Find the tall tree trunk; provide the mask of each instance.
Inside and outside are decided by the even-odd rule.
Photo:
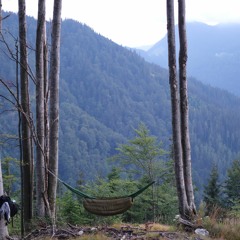
[[[0,34],[2,31],[2,0],[0,0]]]
[[[44,59],[45,37],[45,0],[38,0],[38,19],[37,23],[36,46],[36,126],[37,134],[36,157],[36,205],[37,213],[36,211],[38,217],[45,217],[45,206],[44,197],[46,193],[45,170],[45,159],[44,155],[45,155],[44,149],[45,143],[45,127],[44,104]]]
[[[191,153],[189,131],[188,94],[187,93],[187,76],[186,72],[187,56],[187,43],[185,17],[185,0],[178,0],[179,18],[179,37],[180,41],[179,64],[179,71],[180,91],[178,88],[176,64],[176,57],[174,16],[174,0],[167,0],[167,14],[168,32],[169,78],[171,94],[172,114],[172,122],[173,142],[174,150],[175,170],[176,180],[179,202],[179,212],[182,218],[190,220],[195,216],[195,209],[191,168]]]
[[[52,26],[52,36],[50,62],[50,74],[49,78],[50,98],[50,116],[49,125],[50,129],[49,136],[49,169],[51,173],[49,175],[48,194],[50,207],[53,223],[55,223],[56,205],[57,175],[58,177],[58,146],[59,124],[59,84],[60,62],[60,43],[61,21],[61,16],[62,0],[54,0],[54,8]]]
[[[179,59],[179,71],[180,93],[180,101],[181,123],[181,134],[182,148],[184,167],[184,178],[185,182],[187,199],[189,208],[187,215],[192,215],[192,211],[195,212],[194,196],[193,189],[192,179],[191,160],[191,151],[189,131],[189,118],[188,101],[187,78],[187,38],[186,34],[185,11],[185,0],[178,0],[178,17],[179,39],[180,44]]]
[[[49,123],[48,106],[49,94],[48,75],[48,50],[46,32],[46,27],[45,29],[45,34],[44,32],[45,37],[44,52],[44,121],[45,119],[44,126],[44,131],[45,141],[44,150],[45,156],[44,154],[45,159],[44,164],[45,162],[45,180],[46,192],[45,203],[47,206],[48,216],[51,216],[49,204],[48,199],[48,195],[47,197],[48,191],[47,193],[48,185],[48,176],[49,156]]]
[[[20,110],[21,106],[19,106],[20,102],[20,97],[19,78],[19,49],[18,42],[17,39],[15,44],[16,52],[16,74],[16,88],[18,107],[18,129],[19,147],[19,153],[20,167],[21,185],[21,201],[22,203],[24,198],[23,193],[23,187],[24,189],[23,182],[23,160],[22,153],[23,155],[22,148],[22,134],[21,127],[22,123],[21,118],[21,112]],[[25,237],[24,236],[24,225],[23,212],[22,210],[20,214],[21,220],[21,238]]]
[[[187,198],[185,190],[185,185],[183,168],[182,153],[181,133],[180,118],[179,100],[178,87],[177,73],[176,58],[175,33],[174,16],[174,0],[167,0],[167,14],[168,46],[169,78],[171,97],[172,122],[173,146],[174,152],[175,172],[177,189],[179,202],[179,211],[181,216],[183,216],[186,208],[187,208]]]
[[[33,188],[33,160],[32,141],[30,127],[29,122],[30,111],[29,94],[28,71],[27,45],[26,34],[26,9],[25,0],[18,0],[19,10],[19,14],[18,12],[19,20],[19,29],[20,51],[20,71],[21,93],[22,117],[22,141],[23,173],[23,207],[22,209],[23,211],[24,227],[27,232],[31,229],[30,225],[32,217],[32,210]]]
[[[0,240],[5,240],[9,238],[7,238],[8,236],[8,230],[4,219],[1,219],[0,222]],[[0,160],[0,196],[2,196],[4,194],[3,187],[2,170],[1,163],[1,158]]]

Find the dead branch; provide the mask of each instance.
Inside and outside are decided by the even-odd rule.
[[[21,64],[17,57],[18,52],[17,54],[14,54],[10,47],[9,46],[2,33],[0,33],[1,39],[3,40],[0,40],[5,46],[7,50],[10,55],[10,56],[2,50],[5,54],[10,59],[13,61],[14,61],[20,65],[20,66],[24,68],[24,69],[30,78],[34,83],[35,84],[36,84],[36,80],[31,68],[28,63],[27,69],[26,67]],[[14,38],[12,34],[10,34],[14,39],[17,45],[18,39]],[[27,48],[32,49],[28,45]],[[9,33],[8,30],[7,33]]]
[[[1,17],[1,20],[4,20],[10,16],[12,14],[9,14],[3,17]]]

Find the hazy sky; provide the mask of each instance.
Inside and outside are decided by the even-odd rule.
[[[154,44],[162,38],[166,33],[166,0],[63,0],[62,19],[70,18],[86,24],[97,32],[119,44],[124,46],[135,47]],[[186,0],[186,17],[188,21],[200,21],[210,24],[214,24],[222,22],[240,22],[240,0]],[[27,15],[37,17],[37,0],[26,0],[27,10]],[[3,10],[17,12],[17,0],[2,0]],[[47,19],[52,18],[52,10],[53,0],[46,0],[47,6]],[[177,8],[175,8],[175,12],[177,12]]]

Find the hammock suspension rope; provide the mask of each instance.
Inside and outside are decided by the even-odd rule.
[[[91,196],[81,191],[74,188],[60,179],[52,172],[48,169],[49,172],[53,175],[67,188],[74,193],[83,198],[84,198],[83,203],[84,208],[89,212],[95,214],[95,215],[106,216],[112,216],[118,214],[124,213],[126,211],[131,207],[133,203],[133,199],[139,195],[148,188],[156,182],[154,181],[150,182],[150,183],[131,194],[125,196],[115,197],[99,198]]]

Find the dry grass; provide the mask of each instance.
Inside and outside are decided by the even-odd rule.
[[[206,217],[204,219],[203,224],[206,229],[210,232],[210,236],[214,239],[225,240],[240,240],[240,218],[238,217],[229,216],[225,213],[226,214],[224,218],[222,216],[222,210],[219,208],[215,208],[211,215],[212,216]]]
[[[235,240],[240,240],[240,219],[226,219],[222,221],[216,221],[216,219],[213,219],[209,218],[204,224],[205,228],[209,230],[210,234],[210,236],[214,239]]]
[[[74,238],[74,239],[78,240],[82,239],[80,240],[108,240],[112,239],[108,237],[107,236],[100,233],[99,233],[95,235],[86,235],[78,238]]]
[[[78,237],[75,237],[71,239],[73,240],[111,240],[111,238],[110,238],[105,235],[99,233],[99,234],[90,235],[86,235]],[[55,238],[47,237],[41,237],[32,239],[33,240],[51,240]],[[70,239],[72,238],[67,238]]]
[[[240,240],[240,218],[226,218],[220,221],[219,213],[218,209],[209,217],[203,218],[203,224],[204,228],[208,230],[210,234],[209,237],[198,236],[192,232],[192,234],[182,231],[175,226],[170,226],[158,223],[134,224],[128,224],[118,223],[108,227],[110,228],[114,228],[120,231],[128,228],[133,230],[136,234],[145,232],[144,239],[179,239],[177,240],[183,239],[187,239],[192,240],[199,239],[199,237],[203,240]],[[113,238],[107,236],[105,232],[98,231],[98,232],[87,233],[80,236],[71,239],[80,240],[109,240]],[[56,239],[49,236],[40,236],[37,238],[32,239],[34,240],[47,240]]]
[[[148,224],[141,224],[140,227],[142,228],[146,228],[147,230],[156,231],[172,231],[173,228],[171,226],[165,225],[158,223],[152,223]]]

